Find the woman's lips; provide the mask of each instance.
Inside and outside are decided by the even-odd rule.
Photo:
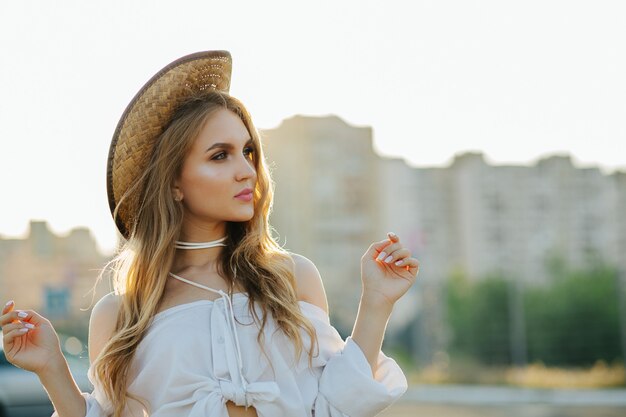
[[[244,201],[251,201],[253,196],[252,192],[248,192],[250,193],[245,193],[237,196],[234,198]]]

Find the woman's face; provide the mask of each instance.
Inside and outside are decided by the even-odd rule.
[[[175,181],[174,194],[179,200],[182,196],[184,211],[184,222],[202,227],[225,221],[241,222],[250,220],[254,214],[254,206],[251,192],[241,197],[236,196],[245,190],[252,191],[255,187],[257,177],[253,159],[254,155],[254,145],[248,131],[239,117],[229,109],[220,109],[210,117],[200,131],[183,163],[180,177]]]

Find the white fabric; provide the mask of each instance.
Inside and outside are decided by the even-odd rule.
[[[265,339],[264,348],[270,360],[264,356],[257,342],[258,327],[248,309],[248,298],[246,294],[236,293],[229,297],[222,292],[221,297],[213,301],[202,300],[179,305],[158,313],[137,349],[129,374],[129,392],[145,399],[151,410],[143,411],[138,402],[129,400],[124,416],[183,417],[229,417],[225,404],[229,399],[238,405],[254,406],[259,417],[364,417],[375,416],[398,399],[407,390],[407,381],[399,365],[381,351],[378,357],[378,367],[374,378],[369,364],[358,344],[349,337],[344,341],[331,325],[325,311],[314,305],[303,301],[299,302],[301,310],[315,328],[319,343],[319,354],[312,359],[313,368],[308,368],[308,355],[306,350],[296,359],[294,346],[270,316],[264,330]],[[91,394],[83,393],[87,406],[86,417],[104,417],[112,414],[112,409],[90,368],[89,377],[95,388]],[[304,346],[308,350],[310,339],[307,333],[301,330]],[[261,308],[255,305],[255,309],[261,318]]]

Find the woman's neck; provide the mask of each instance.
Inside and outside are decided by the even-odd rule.
[[[183,230],[178,240],[175,242],[176,252],[172,270],[173,272],[193,268],[207,269],[207,272],[216,270],[217,263],[224,246],[226,246],[228,239],[224,230],[194,230],[193,232]]]

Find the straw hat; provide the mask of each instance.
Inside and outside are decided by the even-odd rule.
[[[190,95],[206,89],[215,89],[228,93],[232,68],[232,60],[229,51],[204,51],[182,57],[169,64],[153,76],[137,93],[125,110],[117,126],[111,142],[107,164],[107,192],[110,209],[112,214],[120,199],[129,188],[133,186],[149,162],[156,140],[170,119],[175,109]],[[119,231],[124,237],[128,238],[138,206],[139,191],[122,202],[115,221]]]

